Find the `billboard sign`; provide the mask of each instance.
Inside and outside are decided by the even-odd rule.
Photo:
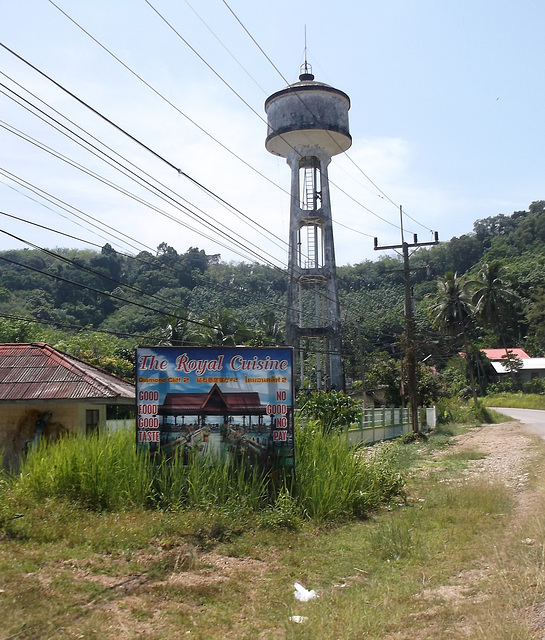
[[[229,456],[243,458],[264,468],[294,467],[293,405],[294,401],[292,368],[293,364],[293,348],[241,347],[137,347],[136,354],[137,446],[167,455],[178,451],[184,454],[195,452],[219,459]]]

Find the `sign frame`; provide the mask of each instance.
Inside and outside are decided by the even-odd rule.
[[[144,448],[155,454],[172,455],[177,450],[186,456],[193,451],[223,459],[228,455],[243,459],[264,469],[282,469],[293,475],[295,467],[293,347],[209,347],[137,346],[136,353],[136,443],[138,448]]]

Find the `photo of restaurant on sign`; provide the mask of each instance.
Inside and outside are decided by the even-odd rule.
[[[176,451],[186,455],[194,451],[220,461],[231,456],[257,464],[263,468],[294,467],[292,348],[241,348],[141,347],[136,349],[137,440],[138,446],[166,455],[171,455]]]

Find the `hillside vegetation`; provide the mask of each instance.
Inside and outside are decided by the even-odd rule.
[[[236,344],[269,345],[282,343],[286,302],[287,273],[259,264],[221,262],[220,255],[209,255],[195,247],[181,254],[164,242],[153,255],[144,251],[135,256],[122,255],[107,244],[99,251],[58,248],[51,250],[29,249],[0,252],[0,342],[42,341],[131,380],[134,347],[139,344],[231,345]],[[486,363],[475,355],[481,347],[524,347],[532,357],[545,355],[545,201],[536,201],[526,210],[475,221],[472,232],[434,247],[419,250],[411,257],[418,357],[423,364],[420,373],[420,393],[423,401],[455,393],[468,395],[472,373],[480,394],[486,392]],[[358,384],[364,370],[367,389],[385,387],[388,403],[399,403],[401,363],[404,351],[403,282],[399,257],[383,256],[377,260],[338,267],[346,376]],[[465,350],[465,363],[455,356]]]

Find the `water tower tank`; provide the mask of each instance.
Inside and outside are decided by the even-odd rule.
[[[319,148],[326,152],[330,157],[345,151],[351,146],[352,140],[349,130],[348,111],[350,107],[350,100],[347,94],[324,83],[315,81],[312,73],[302,73],[299,77],[299,81],[273,94],[266,100],[265,105],[268,121],[268,132],[265,144],[270,153],[286,158],[294,150],[299,154],[305,155],[308,150]]]
[[[295,375],[298,388],[331,389],[343,390],[344,383],[340,310],[333,235],[328,168],[332,157],[345,151],[351,146],[348,118],[350,99],[345,93],[326,84],[315,81],[305,60],[304,71],[299,77],[299,81],[271,95],[265,102],[268,124],[265,146],[269,152],[286,159],[291,171],[291,188],[286,327],[286,343],[294,347],[299,373]]]

